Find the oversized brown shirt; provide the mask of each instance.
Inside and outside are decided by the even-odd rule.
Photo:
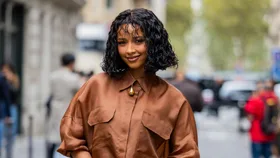
[[[146,75],[145,77],[135,80],[128,72],[120,79],[112,78],[105,73],[101,73],[93,77],[80,89],[71,102],[61,122],[60,130],[62,142],[58,151],[63,154],[69,157],[72,151],[83,150],[88,151],[92,156],[92,158],[189,158],[199,158],[198,144],[197,139],[197,133],[193,113],[188,103],[183,95],[174,87],[158,77],[154,75]],[[132,85],[136,95],[130,96],[128,93]]]

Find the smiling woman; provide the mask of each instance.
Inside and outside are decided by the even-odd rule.
[[[119,14],[113,22],[110,29],[107,45],[102,67],[105,72],[94,76],[80,89],[73,99],[61,122],[61,136],[62,142],[58,151],[67,156],[71,155],[75,158],[141,158],[145,157],[154,158],[165,158],[169,157],[178,158],[199,158],[199,153],[197,143],[197,132],[195,124],[194,116],[189,104],[182,94],[174,87],[154,74],[159,70],[163,70],[171,66],[176,66],[178,61],[168,40],[168,35],[162,24],[154,14],[153,12],[145,9],[135,9],[133,10],[127,10]]]
[[[117,38],[118,36],[117,42],[118,40],[118,51],[121,58],[128,66],[130,69],[131,74],[136,78],[142,77],[140,76],[144,74],[144,67],[147,57],[147,48],[144,35],[142,31],[140,30],[138,25],[134,26],[130,24],[124,24],[119,28]]]
[[[171,45],[168,40],[168,34],[161,21],[157,18],[153,12],[148,10],[142,9],[136,9],[134,10],[127,10],[119,14],[113,22],[110,29],[105,56],[103,61],[102,68],[103,70],[113,77],[118,77],[123,75],[130,68],[128,64],[123,59],[119,53],[120,46],[129,40],[133,43],[130,48],[133,48],[139,44],[146,47],[147,60],[144,63],[145,72],[150,73],[154,73],[160,70],[164,70],[169,67],[176,66],[178,65],[178,60],[173,50]],[[122,40],[120,39],[126,39],[126,41]]]

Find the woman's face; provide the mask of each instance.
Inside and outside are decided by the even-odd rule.
[[[2,67],[2,71],[5,76],[7,76],[11,75],[12,72],[11,71],[7,65],[5,65]]]
[[[13,81],[15,79],[15,75],[12,71],[9,66],[5,65],[2,67],[2,72],[5,76],[8,81]]]
[[[130,24],[122,24],[118,30],[117,40],[118,44],[118,51],[121,58],[128,66],[131,70],[143,70],[147,57],[147,47],[145,38],[143,33],[139,26],[134,26]]]

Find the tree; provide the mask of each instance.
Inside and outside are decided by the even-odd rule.
[[[269,0],[234,0],[230,1],[224,0],[204,0],[204,11],[203,16],[207,22],[208,30],[215,33],[215,34],[219,34],[218,38],[228,36],[232,40],[228,40],[232,42],[240,43],[238,51],[235,55],[237,56],[237,60],[242,61],[240,62],[245,63],[245,59],[249,56],[247,48],[248,49],[253,46],[260,43],[253,44],[249,42],[256,41],[263,41],[264,37],[267,33],[267,25],[263,19],[267,9],[269,8]],[[232,51],[231,53],[236,53]]]
[[[211,62],[212,60],[212,65],[215,70],[227,70],[233,67],[234,67],[234,60],[233,48],[231,40],[232,39],[228,36],[223,36],[217,33],[212,31],[213,32],[209,32],[209,36],[208,53],[210,60]]]
[[[184,37],[185,32],[189,30],[191,26],[192,16],[192,10],[190,4],[190,0],[169,0],[167,3],[167,16],[166,25],[170,40],[178,57],[180,61],[179,65],[183,65],[182,58],[183,60],[185,59],[186,49],[187,51],[185,42]]]

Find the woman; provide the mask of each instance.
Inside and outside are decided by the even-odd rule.
[[[132,10],[127,10],[119,14],[113,22],[110,29],[105,55],[102,67],[105,72],[94,76],[80,89],[71,102],[61,122],[61,134],[62,142],[58,151],[64,155],[76,158],[118,158],[122,157],[133,158],[142,158],[146,157],[155,158],[159,157],[188,158],[199,158],[199,153],[197,143],[197,133],[193,113],[188,103],[182,94],[175,88],[154,74],[159,70],[164,70],[169,67],[173,66],[177,66],[177,59],[168,40],[168,35],[162,24],[152,11],[144,9],[134,9]]]
[[[11,116],[10,111],[10,101],[9,86],[7,81],[3,73],[0,70],[0,150],[2,150],[2,144],[4,129],[4,125],[9,124],[12,122],[10,116]],[[0,158],[2,154],[2,152],[1,151],[0,154]]]
[[[20,83],[19,78],[16,72],[14,65],[9,63],[6,63],[1,66],[1,69],[7,80],[9,84],[9,91],[11,103],[10,107],[11,117],[13,123],[11,124],[7,124],[5,128],[5,133],[6,143],[6,148],[7,158],[13,157],[12,156],[12,152],[13,146],[17,132],[18,122],[18,92],[20,87]]]

